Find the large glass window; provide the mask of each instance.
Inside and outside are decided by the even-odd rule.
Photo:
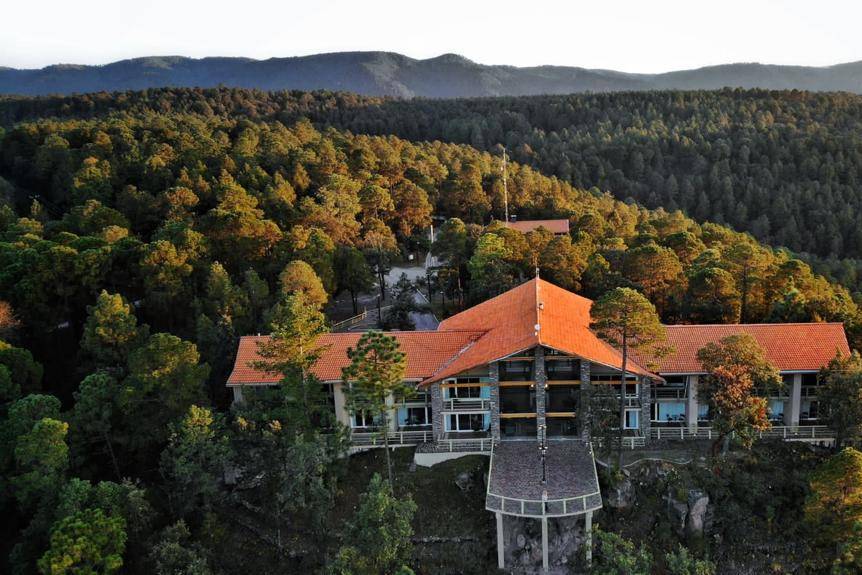
[[[363,429],[378,427],[380,418],[378,417],[374,417],[370,414],[364,411],[356,411],[351,418],[351,423],[354,428]]]
[[[482,389],[479,385],[475,386],[462,387],[460,386],[447,388],[447,399],[457,399],[480,398]]]
[[[451,432],[480,432],[488,430],[490,423],[490,414],[450,414],[446,419],[446,431]]]
[[[569,380],[571,381],[580,379],[580,364],[579,360],[571,358],[561,358],[559,359],[546,359],[545,363],[545,367],[548,380]]]
[[[503,438],[520,437],[537,437],[537,426],[535,418],[504,418],[500,420],[501,434]]]
[[[533,377],[533,362],[525,360],[517,360],[515,361],[501,361],[499,364],[499,377],[500,381],[532,381]]]
[[[639,429],[639,422],[640,410],[636,409],[626,409],[625,412],[624,429]]]
[[[774,422],[779,421],[783,419],[785,402],[781,400],[770,400],[768,407],[768,411],[769,419]]]
[[[525,385],[523,386],[510,386],[500,387],[499,391],[500,399],[500,413],[535,413],[536,409],[535,388],[531,385]]]
[[[681,423],[686,421],[685,408],[685,402],[658,402],[652,404],[652,421],[658,423],[664,423],[668,424]]]
[[[815,421],[819,419],[819,401],[815,399],[802,399],[800,407],[800,421]]]
[[[573,412],[578,409],[580,392],[580,387],[576,385],[553,385],[548,387],[546,391],[547,397],[547,403],[546,412]]]

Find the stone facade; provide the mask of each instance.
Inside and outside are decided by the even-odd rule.
[[[443,390],[441,382],[431,384],[432,431],[435,439],[443,439],[445,431],[443,408]]]
[[[488,374],[490,389],[490,404],[491,408],[490,419],[490,426],[491,436],[494,441],[499,441],[500,437],[500,420],[499,415],[500,407],[499,384],[499,366],[497,362],[493,362],[489,364]]]
[[[580,360],[580,380],[581,380],[578,417],[579,434],[581,438],[587,441],[591,439],[590,421],[591,417],[591,411],[590,404],[592,393],[592,386],[590,376],[590,362],[586,360]]]
[[[641,407],[639,419],[640,432],[645,438],[650,438],[651,418],[651,380],[643,376],[640,380],[640,395]]]
[[[533,379],[535,383],[536,419],[537,438],[540,442],[547,434],[546,421],[546,388],[547,380],[545,367],[544,348],[541,346],[537,346],[534,351],[534,372]]]

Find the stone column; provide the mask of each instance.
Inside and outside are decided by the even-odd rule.
[[[491,403],[490,418],[490,424],[492,441],[500,441],[500,416],[499,371],[499,367],[497,362],[493,362],[489,364],[490,405]]]
[[[590,378],[590,362],[582,359],[580,362],[580,382],[581,380],[578,418],[579,434],[581,438],[587,441],[591,440],[591,426],[590,422],[591,416],[591,408],[592,386]]]
[[[541,520],[542,536],[542,549],[543,569],[543,573],[548,574],[549,572],[549,563],[548,540],[548,521],[547,517],[543,516]]]
[[[502,570],[505,569],[505,550],[504,527],[503,516],[501,512],[496,512],[497,548],[498,568]]]
[[[441,383],[437,382],[432,384],[430,389],[431,397],[432,423],[432,429],[434,440],[441,440],[444,436],[445,430],[443,408],[443,396],[444,390]]]
[[[687,384],[688,390],[686,398],[686,415],[687,425],[690,431],[697,431],[698,423],[699,402],[698,404],[697,394],[699,379],[699,375],[689,375]]]
[[[398,431],[397,408],[394,396],[390,394],[386,400],[386,404],[388,409],[389,415],[389,430],[394,433]]]
[[[785,425],[795,427],[799,425],[801,410],[801,390],[802,374],[793,374],[793,378],[789,392],[789,401],[787,402],[784,414]]]
[[[534,351],[534,376],[536,400],[536,412],[537,440],[541,442],[543,437],[547,437],[546,420],[546,387],[547,380],[545,371],[544,350],[543,346],[537,346]]]
[[[592,564],[592,511],[588,511],[585,515],[585,558],[587,566],[590,567]]]
[[[650,439],[651,420],[651,406],[652,402],[651,391],[652,383],[650,378],[642,377],[640,383],[640,390],[641,408],[639,418],[640,431],[647,441]]]

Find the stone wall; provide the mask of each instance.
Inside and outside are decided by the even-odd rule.
[[[640,380],[640,390],[641,410],[639,418],[640,430],[643,435],[648,440],[650,436],[651,422],[651,405],[652,401],[651,394],[651,380],[643,376]]]
[[[537,440],[541,441],[547,434],[546,423],[546,386],[547,380],[545,370],[544,348],[541,346],[537,346],[534,351],[534,375],[536,402],[536,418]]]
[[[440,382],[432,383],[431,390],[432,424],[432,428],[435,439],[442,439],[445,432],[445,427],[443,419],[443,389]]]
[[[582,439],[589,441],[591,437],[590,423],[591,415],[591,408],[590,404],[592,395],[592,386],[590,376],[590,362],[585,360],[581,360],[580,365],[580,377],[581,383],[580,390],[579,411],[577,415],[579,430],[579,434]]]
[[[490,417],[490,426],[491,436],[494,441],[500,440],[500,420],[499,416],[500,410],[499,381],[499,366],[497,362],[493,362],[489,364],[488,373],[490,388],[490,402],[491,406]]]

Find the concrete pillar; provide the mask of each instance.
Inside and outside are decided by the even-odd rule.
[[[233,395],[233,404],[239,404],[244,402],[242,386],[237,385],[232,387]]]
[[[335,414],[337,420],[349,428],[351,427],[350,422],[350,415],[346,408],[346,401],[342,382],[332,383],[333,387],[333,395]]]
[[[587,566],[590,567],[592,564],[592,511],[588,511],[585,515],[585,558]]]
[[[590,362],[585,360],[581,360],[580,365],[580,380],[581,382],[580,391],[578,420],[579,434],[582,439],[589,441],[591,437],[590,421],[591,417],[591,408],[592,386],[590,376]]]
[[[491,402],[490,421],[491,435],[493,441],[500,441],[500,416],[499,371],[499,367],[497,362],[491,362],[489,366],[490,404]]]
[[[546,418],[546,386],[547,380],[545,371],[544,350],[543,346],[537,346],[534,351],[534,376],[536,399],[536,412],[537,440],[541,441],[543,437],[547,437]]]
[[[503,517],[502,513],[496,511],[497,546],[498,569],[505,569],[505,550]]]
[[[691,431],[695,431],[698,426],[698,420],[699,404],[697,398],[697,393],[699,377],[698,375],[690,375],[688,378],[688,390],[686,402],[686,414],[687,426]]]
[[[443,439],[445,431],[443,408],[443,400],[444,390],[439,382],[431,385],[430,393],[431,395],[432,424],[433,437],[437,440]]]
[[[784,415],[785,425],[794,427],[799,425],[801,410],[801,390],[802,374],[793,374],[791,386],[789,390],[789,401],[786,403]]]
[[[541,521],[542,523],[542,548],[543,570],[545,574],[549,573],[548,529],[548,521],[547,517],[542,517]]]

